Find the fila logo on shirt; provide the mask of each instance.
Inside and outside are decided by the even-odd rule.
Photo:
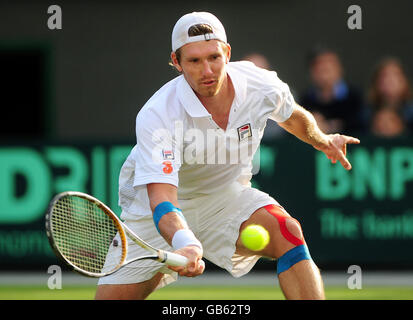
[[[249,124],[244,124],[244,125],[236,129],[238,130],[239,141],[241,141],[247,138],[252,137],[252,132],[250,124],[248,123]]]
[[[167,150],[163,149],[162,151],[163,159],[166,160],[174,160],[174,154],[172,150]]]

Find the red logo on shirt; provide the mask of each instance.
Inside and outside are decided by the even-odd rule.
[[[169,161],[164,161],[162,164],[164,165],[163,170],[164,173],[167,174],[171,174],[173,171],[172,163]]]

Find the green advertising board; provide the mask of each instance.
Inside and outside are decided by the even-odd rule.
[[[348,156],[354,168],[348,172],[338,164],[331,164],[325,155],[292,137],[288,137],[261,144],[259,151],[259,171],[253,178],[253,185],[273,196],[289,213],[300,221],[313,258],[321,268],[343,267],[356,264],[366,268],[404,268],[413,266],[413,163],[413,139],[383,140],[365,138],[359,146],[350,146]],[[118,179],[119,171],[133,145],[129,143],[121,144],[94,143],[86,144],[51,144],[9,145],[0,147],[0,269],[31,269],[46,268],[57,261],[49,246],[44,228],[44,215],[50,200],[56,193],[69,190],[83,191],[91,194],[105,202],[119,214],[118,199]]]
[[[117,214],[121,212],[117,204],[118,184],[118,177],[120,168],[130,151],[132,146],[128,144],[122,145],[45,145],[8,146],[0,148],[0,269],[41,268],[57,262],[56,258],[50,248],[44,229],[44,216],[51,198],[57,193],[69,190],[75,190],[89,193],[100,199],[112,207]]]

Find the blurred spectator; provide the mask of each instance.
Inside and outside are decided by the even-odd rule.
[[[343,77],[343,69],[339,57],[336,52],[326,48],[318,48],[310,54],[308,65],[312,84],[305,92],[299,101],[301,105],[311,111],[314,115],[321,129],[327,133],[334,133],[339,131],[348,134],[357,134],[367,132],[367,121],[361,92],[356,88],[345,81]]]
[[[392,109],[388,108],[384,108],[375,112],[372,118],[371,125],[371,131],[374,135],[382,137],[389,137],[387,138],[393,137],[400,136],[407,133],[407,129],[404,121],[402,116],[396,111]]]
[[[268,140],[279,137],[280,136],[284,134],[285,134],[285,132],[275,121],[269,120],[268,119],[267,124],[267,125],[264,132],[263,141]],[[252,62],[258,67],[269,70],[271,70],[271,67],[269,62],[267,58],[263,55],[259,53],[253,52],[243,57],[241,60],[244,60]]]
[[[376,114],[384,109],[392,111],[400,116],[400,121],[404,122],[411,132],[413,128],[413,114],[412,89],[407,76],[400,61],[395,58],[386,58],[379,62],[373,72],[372,78],[368,94],[369,107],[372,129],[373,131]]]

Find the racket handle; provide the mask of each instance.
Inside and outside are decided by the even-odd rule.
[[[165,252],[166,258],[165,262],[167,265],[174,266],[184,266],[188,263],[188,259],[184,256],[175,253],[169,252]]]

